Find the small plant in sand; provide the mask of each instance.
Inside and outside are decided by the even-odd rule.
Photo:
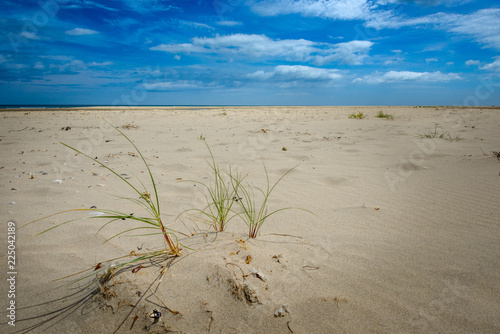
[[[298,166],[293,167],[285,173],[271,186],[268,173],[265,164],[263,163],[266,178],[267,186],[265,190],[251,186],[249,183],[242,183],[247,178],[236,171],[234,174],[229,164],[228,172],[222,173],[207,142],[203,139],[209,151],[211,159],[208,163],[213,172],[214,178],[213,182],[207,183],[197,181],[185,180],[188,182],[194,182],[202,185],[209,194],[205,196],[207,204],[203,209],[190,209],[183,212],[178,217],[189,211],[196,211],[202,215],[213,226],[215,230],[220,232],[224,231],[227,223],[236,217],[240,217],[245,223],[249,229],[249,238],[256,238],[261,227],[270,216],[281,211],[291,209],[297,209],[312,213],[311,211],[293,207],[288,207],[279,209],[269,212],[268,204],[270,195],[278,184],[283,178]],[[240,210],[238,212],[234,207],[236,202]],[[225,179],[228,178],[230,182]]]
[[[232,176],[231,167],[229,165],[229,171],[225,173],[221,171],[215,159],[211,150],[204,137],[202,138],[210,154],[211,162],[207,161],[208,164],[213,172],[213,182],[205,183],[199,181],[187,180],[184,182],[194,182],[203,186],[208,191],[208,197],[206,194],[205,196],[207,204],[205,208],[201,209],[191,209],[183,212],[179,216],[188,211],[196,211],[206,218],[216,231],[220,232],[224,231],[226,226],[236,215],[232,214],[232,209],[241,180]]]
[[[268,173],[264,162],[263,165],[266,177],[266,183],[267,185],[265,191],[259,188],[251,186],[249,183],[243,184],[243,179],[236,174],[236,177],[232,177],[233,184],[233,188],[237,187],[236,198],[238,204],[241,210],[240,216],[248,227],[249,231],[248,237],[252,238],[256,238],[261,227],[270,216],[283,210],[296,209],[302,210],[311,213],[310,211],[303,209],[291,207],[282,208],[269,212],[268,204],[270,195],[281,180],[298,166],[296,166],[290,169],[285,173],[271,186]],[[256,196],[256,192],[261,195],[262,196]],[[257,197],[261,197],[261,199],[257,201]]]
[[[450,142],[464,140],[458,135],[451,135],[449,132],[445,133],[444,132],[438,133],[438,124],[435,124],[435,128],[433,132],[432,131],[428,131],[428,132],[422,135],[422,137],[427,138],[437,138],[450,141]]]
[[[497,157],[497,161],[498,159],[500,162],[500,152],[492,151],[493,155]]]
[[[354,113],[352,113],[347,117],[350,119],[361,119],[365,118],[364,114],[361,112],[356,113],[358,114]]]
[[[135,204],[141,207],[147,211],[150,215],[144,217],[113,210],[92,208],[90,209],[72,209],[59,212],[36,220],[25,225],[24,226],[61,214],[72,212],[90,211],[90,216],[69,220],[58,224],[35,235],[37,236],[69,223],[85,219],[101,219],[108,220],[97,230],[100,231],[111,223],[127,224],[130,220],[138,222],[141,226],[131,227],[123,227],[123,231],[114,235],[105,241],[106,242],[116,237],[139,230],[152,229],[156,232],[140,235],[145,236],[154,234],[162,236],[165,245],[164,249],[141,254],[136,254],[128,255],[115,259],[104,261],[100,263],[95,267],[88,269],[102,274],[98,280],[99,283],[108,281],[110,276],[120,268],[132,264],[136,262],[163,255],[174,256],[179,256],[181,249],[177,239],[176,232],[166,227],[162,221],[161,216],[159,199],[155,181],[148,164],[140,151],[132,141],[121,131],[118,128],[114,127],[137,151],[147,169],[152,184],[153,190],[152,195],[146,188],[144,184],[140,181],[142,189],[135,186],[117,172],[98,160],[93,158],[77,149],[64,143],[61,144],[86,157],[108,170],[122,181],[126,183],[130,188],[139,197],[119,197]],[[135,258],[124,263],[119,264],[103,265],[106,263],[114,263],[118,260],[130,256],[134,256]],[[81,272],[70,276],[72,276],[83,273]]]
[[[394,120],[394,116],[391,114],[386,114],[381,110],[377,113],[376,117],[379,118],[384,118],[390,120]]]

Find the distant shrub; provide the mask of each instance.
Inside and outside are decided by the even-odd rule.
[[[385,114],[381,109],[381,112],[380,110],[376,116],[378,118],[383,118],[391,120],[395,119],[394,118],[394,116],[390,114]]]
[[[358,112],[357,114],[354,113],[350,114],[348,118],[351,119],[361,119],[365,118],[364,114],[362,112]]]

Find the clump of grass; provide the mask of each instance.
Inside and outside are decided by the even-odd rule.
[[[452,135],[448,132],[446,133],[444,132],[438,133],[437,127],[438,129],[438,124],[436,124],[435,127],[434,131],[429,131],[421,136],[428,138],[437,138],[450,141],[450,142],[463,140],[463,138],[458,135]]]
[[[361,112],[356,113],[358,114],[354,113],[351,114],[347,117],[350,119],[361,119],[365,118],[364,114]]]
[[[65,210],[36,220],[23,226],[25,226],[63,213],[86,211],[95,212],[92,216],[69,220],[58,224],[35,235],[37,236],[64,225],[77,221],[85,219],[101,219],[108,220],[98,229],[100,231],[110,224],[116,222],[124,224],[131,220],[142,224],[138,227],[124,227],[123,231],[114,235],[105,241],[106,242],[119,236],[140,230],[156,230],[156,232],[140,235],[142,236],[162,234],[165,245],[165,249],[137,255],[137,258],[114,267],[113,271],[122,266],[138,261],[161,255],[168,255],[179,256],[181,249],[176,234],[177,232],[166,227],[162,221],[157,188],[153,175],[144,157],[141,152],[133,142],[120,130],[113,126],[135,149],[138,153],[147,169],[151,183],[153,188],[153,192],[148,191],[143,183],[139,179],[142,189],[133,185],[119,173],[98,160],[65,143],[61,144],[78,153],[88,158],[108,170],[122,181],[126,183],[130,188],[138,197],[119,197],[135,204],[146,210],[150,216],[137,216],[119,211],[113,210],[92,208],[90,209],[75,209]],[[105,120],[108,124],[113,125]]]
[[[207,204],[205,208],[201,209],[191,209],[183,212],[179,216],[188,211],[196,211],[206,218],[216,231],[221,232],[225,230],[226,226],[235,216],[232,212],[232,208],[235,201],[238,189],[241,182],[237,177],[232,177],[231,166],[229,166],[229,171],[225,173],[221,171],[215,159],[211,150],[204,137],[199,138],[204,141],[210,154],[211,162],[207,162],[213,173],[213,182],[205,183],[199,181],[187,180],[185,182],[194,182],[203,186],[208,192],[208,197],[206,194],[205,196]]]
[[[395,117],[391,114],[385,114],[381,109],[376,116],[378,118],[383,118],[391,120],[395,119],[393,118]]]
[[[269,212],[268,204],[270,195],[282,179],[296,168],[298,165],[290,169],[285,173],[271,186],[268,173],[265,165],[263,162],[267,185],[265,191],[259,188],[253,187],[246,182],[245,186],[242,182],[243,178],[237,176],[232,178],[234,188],[238,187],[237,196],[239,206],[241,210],[240,216],[243,220],[249,229],[248,236],[251,238],[256,238],[261,227],[270,216],[281,211],[292,209],[299,209],[311,213],[310,211],[303,209],[292,207],[288,207],[282,208]],[[261,201],[257,201],[256,191],[262,195]]]
[[[292,207],[281,208],[270,212],[268,206],[270,195],[281,180],[298,166],[293,167],[281,176],[275,183],[271,185],[265,164],[263,162],[267,185],[265,190],[251,186],[248,182],[243,183],[246,177],[237,172],[233,172],[230,164],[228,171],[223,173],[220,169],[208,144],[203,137],[206,146],[210,153],[211,162],[208,162],[214,176],[213,181],[209,183],[205,183],[198,181],[186,180],[186,182],[194,182],[202,185],[209,194],[205,196],[207,204],[203,209],[190,209],[183,212],[178,217],[189,211],[197,211],[213,226],[215,230],[220,232],[224,231],[228,222],[239,216],[247,226],[249,230],[248,234],[250,238],[256,238],[261,227],[270,216],[281,211],[291,209],[299,209],[311,213],[313,213],[304,209]],[[240,210],[236,211],[235,204]]]

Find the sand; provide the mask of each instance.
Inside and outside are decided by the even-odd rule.
[[[491,152],[500,150],[500,112],[495,108],[318,107],[130,108],[0,111],[0,209],[2,220],[1,252],[7,257],[7,222],[16,222],[15,298],[9,297],[8,270],[4,266],[0,288],[3,314],[0,332],[91,333],[177,332],[184,333],[500,333],[500,163]],[[104,260],[163,247],[161,236],[108,238],[131,226],[129,220],[116,222],[100,231],[95,219],[79,220],[31,239],[37,233],[66,220],[86,216],[88,212],[56,216],[18,229],[24,224],[59,211],[93,206],[139,214],[141,209],[114,196],[135,196],[128,187],[104,168],[60,145],[60,141],[85,151],[137,183],[138,178],[147,184],[146,169],[129,143],[100,119],[102,115],[129,136],[143,153],[156,179],[165,224],[191,237],[178,236],[185,246],[179,258],[157,258],[133,274],[131,268],[115,273],[106,299],[88,279],[67,286],[76,279],[54,280],[93,267]],[[205,138],[221,168],[241,172],[253,186],[265,186],[264,160],[272,183],[291,167],[298,165],[276,188],[269,199],[270,210],[290,206],[308,209],[317,215],[293,209],[274,214],[266,221],[256,239],[249,239],[246,225],[238,217],[229,223],[225,232],[217,233],[193,213],[173,222],[178,214],[188,209],[205,207],[204,187],[184,180],[210,181],[209,154],[200,136]],[[15,327],[9,326],[6,309],[14,299],[16,307]],[[460,141],[424,137],[437,127],[437,134],[445,133]],[[375,118],[379,109],[394,116],[394,120]],[[148,316],[155,308],[163,314],[156,323]],[[348,119],[348,114],[363,112],[365,119]],[[283,313],[276,318],[275,314],[282,307]]]

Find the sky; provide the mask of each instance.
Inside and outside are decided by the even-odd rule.
[[[107,0],[13,0],[0,2],[0,104],[123,105],[438,105],[474,106],[481,105],[500,105],[500,2],[496,0],[256,0]]]

